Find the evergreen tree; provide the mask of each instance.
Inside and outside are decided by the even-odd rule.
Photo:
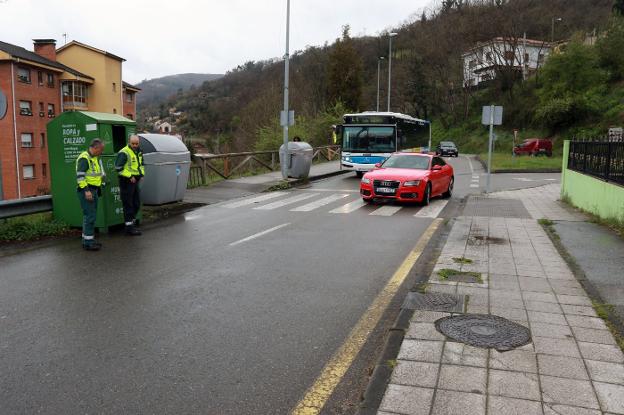
[[[350,27],[347,25],[343,27],[342,38],[337,40],[330,53],[329,59],[328,78],[328,95],[331,102],[343,102],[350,110],[359,110],[361,102],[362,89],[363,85],[363,64],[362,59],[355,48],[353,42],[349,34]]]

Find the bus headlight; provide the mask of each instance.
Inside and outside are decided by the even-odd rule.
[[[403,183],[403,186],[419,186],[421,182],[421,180],[414,180],[412,181],[407,181]]]
[[[370,184],[370,179],[365,177],[364,177],[361,179],[361,183],[366,184]]]
[[[343,159],[343,161],[350,162],[351,160],[349,156],[344,156]]]

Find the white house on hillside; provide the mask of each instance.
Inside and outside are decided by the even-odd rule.
[[[542,66],[550,53],[552,47],[548,42],[519,38],[506,38],[498,37],[486,42],[480,43],[462,55],[463,63],[464,87],[476,86],[483,82],[496,78],[497,72],[503,68],[515,70],[524,78]]]

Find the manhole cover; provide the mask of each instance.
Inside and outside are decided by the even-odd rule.
[[[409,292],[401,308],[416,310],[440,311],[451,312],[463,312],[464,308],[464,301],[465,297],[462,295],[453,295],[441,293],[428,293],[424,294],[415,292]]]
[[[446,336],[454,340],[477,347],[486,348],[493,348],[499,351],[507,351],[527,344],[531,342],[531,337],[529,329],[519,324],[495,315],[475,314],[464,314],[456,316],[446,317],[437,320],[435,323],[437,330]]]

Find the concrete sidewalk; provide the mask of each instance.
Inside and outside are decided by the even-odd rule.
[[[467,297],[466,313],[499,316],[530,329],[531,343],[505,352],[471,346],[444,336],[437,329],[434,322],[453,313],[415,310],[398,356],[396,365],[379,410],[379,414],[516,414],[520,415],[587,414],[624,414],[624,356],[602,319],[598,318],[587,295],[536,219],[546,217],[551,219],[580,220],[584,219],[556,201],[557,188],[546,186],[541,188],[494,194],[479,202],[483,205],[498,203],[501,209],[489,209],[504,217],[472,215],[457,218],[428,283],[427,292],[463,295]],[[474,283],[449,281],[438,274],[441,269],[476,272],[481,275]],[[523,209],[504,209],[522,200]]]
[[[263,174],[220,181],[209,186],[199,187],[187,190],[184,201],[188,203],[198,203],[211,204],[246,196],[264,191],[272,186],[282,183],[282,176],[280,171]],[[340,169],[340,160],[317,164],[312,164],[308,180],[314,180],[347,172]],[[300,180],[289,178],[288,182],[297,182]]]

